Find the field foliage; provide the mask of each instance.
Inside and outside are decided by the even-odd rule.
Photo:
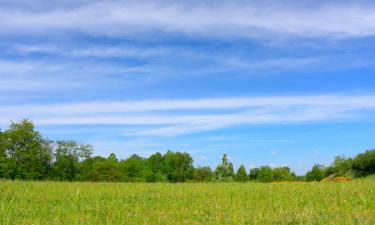
[[[375,180],[360,181],[356,180],[342,183],[329,182],[325,183],[314,182],[306,183],[199,183],[172,184],[168,183],[107,183],[43,182],[28,182],[6,181],[0,182],[0,224],[168,224],[375,224]]]

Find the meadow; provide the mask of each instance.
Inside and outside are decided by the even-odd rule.
[[[305,183],[189,183],[134,183],[44,182],[4,181],[0,182],[0,224],[146,224],[312,224],[375,224],[375,180],[357,180],[343,183],[328,182],[324,183],[315,182]]]

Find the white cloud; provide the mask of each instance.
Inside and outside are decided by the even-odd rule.
[[[12,120],[18,120],[22,118],[29,118],[39,125],[115,125],[140,126],[138,130],[127,133],[127,135],[146,136],[176,136],[224,128],[237,125],[266,124],[281,124],[354,120],[366,119],[366,112],[375,111],[375,96],[371,95],[320,95],[316,96],[285,96],[263,97],[217,98],[166,100],[149,100],[114,102],[89,102],[58,104],[16,105],[1,105],[0,122],[5,124]],[[271,154],[277,154],[274,150]]]
[[[55,31],[80,32],[96,35],[121,36],[157,31],[168,32],[176,32],[189,35],[194,34],[210,36],[240,36],[263,37],[268,33],[274,33],[303,36],[323,36],[356,37],[371,36],[375,34],[375,7],[371,4],[346,4],[339,2],[332,4],[318,4],[314,7],[291,6],[291,3],[287,4],[259,4],[252,2],[234,1],[230,3],[216,4],[210,4],[189,2],[183,3],[160,1],[152,1],[121,2],[116,1],[96,2],[91,1],[57,7],[43,7],[39,5],[35,7],[22,8],[4,6],[0,8],[0,32],[4,34],[15,33],[51,33]]]
[[[277,153],[277,151],[273,150],[271,150],[271,154],[274,155],[278,154]]]
[[[333,95],[291,96],[250,97],[205,98],[197,99],[178,99],[176,100],[154,99],[134,101],[117,101],[68,103],[52,104],[30,104],[10,106],[6,106],[2,108],[2,112],[12,113],[16,113],[20,111],[25,111],[30,114],[49,113],[56,115],[73,115],[103,113],[118,113],[141,112],[157,111],[176,110],[221,109],[240,109],[253,108],[252,112],[264,113],[270,109],[278,110],[283,108],[283,112],[287,112],[288,108],[294,107],[302,111],[306,107],[313,108],[317,114],[320,111],[329,110],[346,111],[360,109],[370,109],[375,108],[375,95]]]
[[[25,54],[36,53],[63,55],[74,57],[97,57],[101,58],[110,57],[134,57],[139,58],[156,57],[165,56],[169,54],[177,54],[177,49],[168,48],[160,47],[140,47],[121,45],[113,46],[58,46],[49,44],[39,45],[19,45],[19,44],[14,46],[9,50],[13,53]]]
[[[207,157],[205,156],[198,156],[197,159],[201,161],[206,161],[207,159]]]
[[[315,150],[314,152],[316,155],[320,155],[321,152],[319,150]]]

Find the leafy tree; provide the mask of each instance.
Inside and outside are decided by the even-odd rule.
[[[213,177],[213,172],[210,167],[199,167],[194,169],[194,179],[195,181],[204,182],[212,181]]]
[[[121,181],[121,173],[119,168],[119,164],[116,155],[112,153],[108,158],[103,158],[105,157],[98,156],[84,160],[81,164],[81,168],[82,178],[83,180],[98,181],[110,181],[112,182],[117,181]]]
[[[241,165],[237,171],[236,175],[235,179],[236,177],[236,181],[243,182],[245,182],[247,180],[247,176],[245,166],[243,165]]]
[[[234,177],[233,164],[229,162],[228,156],[225,153],[222,158],[222,163],[218,165],[215,171],[215,175],[217,180],[220,181],[228,181],[233,180]]]
[[[375,149],[373,150],[367,150],[366,152],[359,154],[353,159],[353,163],[352,167],[356,174],[356,176],[364,176],[375,173]]]
[[[261,166],[257,172],[257,180],[261,182],[270,182],[274,181],[273,172],[271,168],[272,167],[266,166],[262,166],[262,168]]]
[[[235,176],[233,165],[231,162],[228,164],[228,169],[229,177],[230,177],[234,178]]]
[[[48,178],[51,164],[51,146],[49,141],[43,139],[40,133],[36,131],[33,123],[28,120],[23,120],[17,123],[12,122],[8,129],[2,133],[1,150],[1,155],[3,163],[4,177],[12,179],[25,179],[38,180]],[[6,160],[3,159],[5,155]]]
[[[320,165],[314,165],[311,171],[307,172],[306,176],[306,180],[309,181],[319,181],[323,179],[324,177],[324,166]]]
[[[81,162],[79,170],[80,170],[80,177],[82,180],[95,181],[100,181],[100,173],[97,169],[97,164],[99,164],[107,160],[106,159],[106,158],[99,156],[94,156],[96,157],[91,157]]]
[[[146,159],[143,158],[135,154],[134,154],[127,159],[122,161],[120,161],[120,169],[123,181],[132,182],[149,181],[149,177],[151,177],[152,173],[151,169],[148,164]]]
[[[347,158],[342,156],[336,156],[333,162],[325,171],[327,176],[351,176],[352,171],[353,161],[351,158]]]
[[[165,173],[163,172],[164,164],[164,158],[162,154],[158,152],[156,153],[151,155],[147,160],[152,173],[150,177],[148,178],[150,182],[158,182],[167,181],[167,177]]]
[[[249,179],[252,180],[257,180],[259,168],[253,168],[251,169],[250,170],[249,175]]]
[[[276,167],[278,168],[274,168],[272,172],[273,174],[274,181],[291,181],[296,179],[296,177],[294,173],[292,173],[289,167]]]
[[[0,178],[4,178],[5,177],[6,167],[6,159],[5,144],[5,138],[3,134],[0,129]]]
[[[111,153],[108,158],[108,160],[114,162],[118,162],[117,155],[116,157],[115,153]]]
[[[91,145],[78,144],[77,142],[73,141],[56,141],[57,147],[55,151],[56,160],[54,164],[54,169],[56,177],[61,180],[72,181],[78,179],[78,180],[83,179],[79,176],[81,175],[79,170],[80,168],[80,162],[81,162],[90,158],[93,150]]]
[[[193,177],[194,173],[193,160],[191,156],[187,153],[175,152],[168,150],[164,155],[163,171],[166,175],[169,181],[174,182],[183,182],[187,180],[191,180]]]

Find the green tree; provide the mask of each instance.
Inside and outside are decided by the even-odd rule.
[[[249,175],[249,179],[252,180],[257,180],[259,168],[253,168],[251,169],[250,170]]]
[[[50,142],[42,138],[41,134],[35,130],[34,124],[30,121],[25,119],[17,123],[12,122],[8,129],[2,133],[1,156],[3,158],[3,169],[4,177],[12,179],[24,179],[39,180],[48,178],[52,159],[52,151]],[[5,156],[6,160],[4,160]]]
[[[80,170],[80,178],[84,181],[100,181],[100,172],[97,168],[97,165],[107,160],[105,158],[101,156],[94,156],[96,157],[91,157],[81,162],[79,170]]]
[[[216,180],[221,181],[230,181],[234,179],[234,175],[233,164],[229,162],[229,159],[227,155],[225,153],[222,158],[222,160],[221,164],[218,165],[215,171],[215,174]]]
[[[5,150],[5,138],[1,130],[0,131],[0,178],[4,178],[5,177],[6,167],[6,161],[7,159]]]
[[[82,180],[99,181],[109,181],[113,182],[122,180],[121,179],[121,173],[119,168],[119,164],[116,155],[112,153],[108,158],[106,158],[99,156],[94,157],[84,160],[81,164],[81,166]]]
[[[347,158],[343,156],[336,156],[333,162],[325,171],[327,176],[350,176],[352,175],[352,171],[353,161],[351,158]]]
[[[72,181],[75,180],[81,180],[82,178],[80,172],[80,164],[81,162],[90,158],[93,150],[91,145],[79,144],[74,141],[56,141],[57,147],[55,153],[56,160],[54,164],[54,168],[55,176],[60,180]]]
[[[365,152],[357,155],[353,160],[353,162],[352,167],[355,172],[356,176],[364,176],[375,173],[375,149],[373,150],[368,150]]]
[[[118,161],[117,157],[115,153],[111,153],[108,158],[108,160],[114,162],[118,162]]]
[[[165,173],[163,172],[164,164],[164,158],[162,154],[158,152],[156,153],[151,155],[147,160],[150,167],[152,173],[148,181],[153,182],[158,182],[167,181],[167,177]]]
[[[134,154],[127,159],[122,161],[120,161],[120,169],[123,181],[131,182],[135,182],[148,181],[152,174],[151,169],[148,164],[146,159],[143,158],[135,154]]]
[[[311,171],[307,172],[306,176],[306,180],[309,181],[319,181],[323,179],[324,177],[324,166],[320,165],[314,165]]]
[[[289,167],[277,167],[272,170],[274,181],[292,181],[296,179],[296,177],[294,173],[292,173]]]
[[[172,182],[183,182],[187,180],[192,180],[193,178],[194,173],[193,160],[191,156],[187,153],[183,152],[175,152],[168,150],[164,155],[163,171],[166,175],[168,180]]]
[[[272,167],[266,166],[262,166],[262,168],[261,166],[257,172],[258,173],[257,176],[257,180],[261,182],[270,182],[274,181],[273,172],[271,168]]]
[[[245,182],[247,180],[247,176],[245,166],[243,165],[241,165],[237,171],[236,175],[235,179],[236,177],[236,181],[243,182]]]
[[[210,167],[199,167],[194,169],[194,180],[200,182],[207,182],[212,181],[214,175]]]

